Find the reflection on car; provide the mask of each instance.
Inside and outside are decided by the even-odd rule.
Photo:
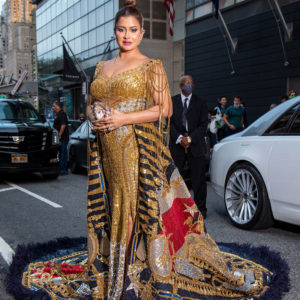
[[[59,175],[59,139],[58,132],[50,127],[48,123],[44,121],[31,104],[27,102],[17,99],[0,99],[0,173],[5,174],[12,174],[24,172],[41,172],[44,177],[55,178]]]
[[[84,121],[77,130],[70,135],[70,138],[68,146],[69,160],[69,166],[72,173],[76,173],[80,171],[82,169],[86,169],[88,168],[87,159],[87,146],[88,132],[91,141],[95,140],[95,136],[91,133],[91,129],[92,125],[89,121]]]
[[[233,224],[240,228],[247,229],[266,228],[273,224],[274,219],[294,224],[300,225],[300,108],[300,96],[279,105],[261,117],[242,132],[224,139],[214,147],[210,169],[210,175],[213,188],[224,200],[227,213]]]

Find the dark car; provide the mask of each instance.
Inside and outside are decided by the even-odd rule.
[[[74,133],[70,135],[70,138],[68,146],[69,152],[68,150],[69,156],[69,166],[72,173],[76,173],[82,169],[86,169],[88,168],[87,161],[87,149],[88,129],[89,131],[89,136],[91,141],[95,140],[95,136],[91,133],[91,123],[87,121],[86,121],[81,124],[81,125]]]
[[[41,172],[45,178],[56,178],[59,174],[59,139],[58,132],[50,127],[37,112],[31,104],[22,100],[10,99],[0,99],[0,174],[12,174],[24,172]]]

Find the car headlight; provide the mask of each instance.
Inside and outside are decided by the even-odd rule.
[[[59,135],[57,130],[55,129],[53,129],[52,134],[52,145],[59,145]]]

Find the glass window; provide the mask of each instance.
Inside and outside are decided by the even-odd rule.
[[[95,0],[89,0],[87,1],[88,3],[88,10],[89,12],[95,9],[96,5]]]
[[[62,26],[62,15],[60,15],[56,18],[57,22],[57,29],[58,31],[61,30]]]
[[[78,20],[79,19],[81,15],[80,6],[80,2],[78,2],[74,7],[74,20]]]
[[[300,106],[296,106],[284,113],[271,127],[268,131],[269,134],[274,135],[278,134],[287,133],[288,128],[290,124],[291,118],[299,107]]]
[[[62,28],[65,28],[67,25],[67,11],[64,11],[63,15],[62,13]]]
[[[151,38],[150,27],[150,21],[144,21],[144,27],[145,31],[144,38],[150,39]]]
[[[166,18],[166,10],[164,6],[163,2],[153,1],[152,4],[152,18],[157,19],[165,20]]]
[[[81,6],[81,16],[85,15],[86,13],[87,15],[88,8],[87,4],[87,0],[81,0],[80,4]]]
[[[194,14],[194,18],[198,18],[209,14],[212,13],[212,6],[214,6],[210,3],[206,3],[208,4],[205,4],[196,8],[195,7]]]
[[[74,20],[74,7],[70,7],[67,11],[68,17],[68,24],[72,23]]]
[[[74,28],[74,36],[76,37],[81,35],[81,19],[79,19],[73,24]]]
[[[113,12],[114,14],[113,7],[113,3],[114,2],[110,1],[108,2],[104,5],[105,18],[105,22],[110,20],[114,18]]]
[[[36,27],[38,30],[41,26],[41,17],[37,17],[36,20]]]
[[[81,27],[82,33],[84,33],[88,31],[88,17],[86,16],[82,18],[81,19]]]
[[[103,7],[99,7],[96,11],[96,25],[99,26],[97,25],[102,25],[104,22],[104,7],[102,6]]]
[[[211,1],[209,0],[195,0],[195,6],[200,5],[206,2]]]
[[[82,51],[86,51],[89,47],[88,33],[84,34],[81,38],[82,47]]]
[[[96,27],[96,11],[94,10],[93,12],[89,13],[87,17],[88,19],[89,26],[89,30],[90,30]]]
[[[103,53],[105,49],[105,45],[101,45],[97,47],[96,50],[96,54],[98,55]]]
[[[77,54],[81,52],[82,51],[81,46],[81,37],[79,37],[75,39],[74,42],[74,53]]]
[[[144,18],[150,18],[150,1],[139,1],[137,7],[141,12]],[[165,11],[165,8],[164,9]]]
[[[101,26],[97,28],[96,31],[96,35],[97,45],[103,44],[105,42],[104,37],[104,26]]]
[[[89,57],[92,57],[97,55],[97,53],[96,48],[93,48],[89,50]]]
[[[187,0],[186,3],[186,8],[187,10],[192,8],[196,5],[195,4],[194,0]]]
[[[291,127],[290,131],[288,132],[291,134],[299,135],[300,133],[300,113],[299,111],[298,115],[293,124]]]
[[[51,25],[52,29],[52,33],[56,33],[57,31],[57,19],[55,19],[57,18],[53,19],[51,23],[53,23]]]
[[[167,38],[166,29],[166,23],[160,22],[153,22],[152,25],[152,38],[154,39],[158,39],[165,40]]]
[[[97,43],[96,38],[96,29],[95,29],[89,32],[89,48],[91,48],[95,47]]]
[[[188,22],[192,20],[193,20],[193,16],[194,10],[193,9],[186,12],[186,21]]]
[[[75,36],[74,25],[72,24],[67,27],[67,32],[68,40],[70,40],[74,39]]]
[[[110,22],[105,24],[104,26],[104,30],[105,34],[104,35],[105,41],[109,41],[114,34],[113,29],[113,21]]]

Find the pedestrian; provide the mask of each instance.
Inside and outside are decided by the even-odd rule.
[[[285,102],[290,98],[287,96],[282,96],[281,99],[280,103],[281,101],[281,103]]]
[[[222,140],[226,135],[225,127],[225,123],[223,119],[225,112],[227,108],[227,99],[225,96],[221,96],[219,99],[218,104],[215,108],[214,111],[214,113],[216,117],[216,126],[218,130],[217,131],[217,140],[218,142]]]
[[[242,101],[241,102],[241,106],[244,110],[243,118],[244,122],[244,128],[247,128],[248,126],[248,119],[246,106],[246,102]]]
[[[68,174],[68,158],[67,147],[69,139],[68,124],[68,119],[66,114],[63,110],[62,107],[62,103],[58,101],[55,101],[52,106],[52,108],[55,114],[54,124],[53,127],[58,131],[60,140],[60,175],[64,175]]]
[[[85,120],[85,116],[82,112],[79,117],[80,122],[83,123]]]
[[[206,162],[205,158],[206,150],[205,138],[207,129],[208,117],[208,111],[206,102],[201,99],[193,93],[194,84],[192,76],[185,75],[180,78],[180,85],[181,93],[173,97],[173,114],[171,118],[170,129],[170,148],[172,157],[181,174],[183,175],[184,166],[187,160],[189,167],[192,188],[194,192],[194,200],[205,219],[207,211],[206,204],[207,187],[206,184]]]
[[[226,109],[223,119],[227,126],[226,127],[226,136],[230,136],[231,135],[239,132],[243,130],[244,126],[244,110],[241,106],[241,97],[239,96],[235,96],[234,99],[234,104]]]
[[[290,90],[288,94],[288,98],[291,99],[297,96],[297,95],[296,91],[292,90]]]

